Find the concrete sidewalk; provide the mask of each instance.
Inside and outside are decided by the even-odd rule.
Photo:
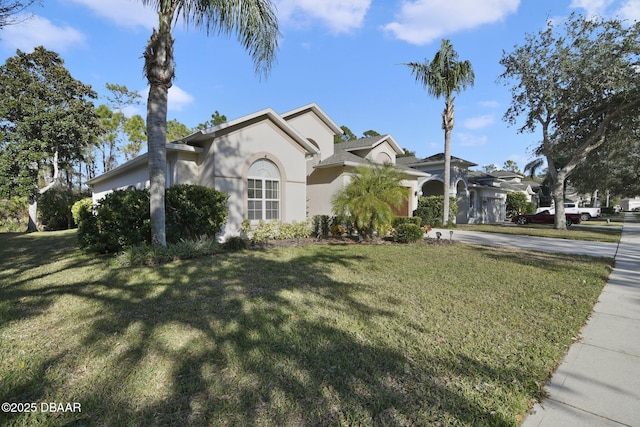
[[[546,426],[640,426],[640,224],[636,215],[626,213],[622,236],[615,259],[615,266],[590,318],[581,332],[581,340],[572,345],[545,389],[549,395],[540,403],[535,405],[530,414],[522,423],[522,427]]]

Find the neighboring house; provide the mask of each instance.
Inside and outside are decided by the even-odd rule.
[[[640,209],[640,196],[637,196],[633,198],[626,198],[621,200],[620,203],[622,210],[627,211],[632,211],[636,209]]]
[[[401,185],[406,188],[408,200],[396,213],[402,215],[412,215],[420,195],[440,195],[444,189],[442,183],[444,156],[440,154],[423,159],[396,157],[404,152],[390,134],[334,144],[334,136],[342,134],[341,129],[314,103],[282,114],[268,108],[208,129],[196,132],[180,140],[167,144],[167,186],[175,184],[196,184],[214,188],[229,194],[229,220],[222,233],[223,237],[238,234],[245,218],[255,225],[261,220],[279,220],[284,222],[303,221],[316,215],[332,215],[332,195],[348,184],[357,167],[371,163],[393,163],[404,177]],[[457,222],[492,222],[504,219],[497,211],[504,208],[504,190],[488,185],[474,184],[468,180],[468,167],[476,164],[452,156],[452,196],[457,196],[459,208]],[[149,186],[148,155],[143,154],[89,181],[95,204],[108,193],[117,189],[144,188]]]

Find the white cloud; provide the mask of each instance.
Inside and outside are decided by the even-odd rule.
[[[458,132],[454,134],[455,141],[461,146],[464,147],[473,147],[484,146],[488,139],[485,135],[476,135],[468,133]]]
[[[194,101],[194,97],[180,88],[174,84],[169,90],[168,95],[168,110],[173,111],[182,111],[183,109]],[[149,86],[140,92],[143,101],[146,105],[149,93]]]
[[[279,19],[286,24],[297,26],[305,26],[314,21],[319,21],[330,29],[333,33],[345,33],[362,27],[365,16],[371,4],[371,0],[279,0],[275,3],[277,8]]]
[[[72,27],[64,25],[58,26],[47,19],[36,15],[17,24],[4,27],[2,33],[1,43],[6,46],[12,49],[19,49],[30,53],[37,46],[44,46],[46,49],[59,52],[64,51],[73,46],[83,45],[85,42],[85,35]]]
[[[640,21],[640,0],[623,0],[617,2],[613,0],[572,0],[570,7],[577,9],[583,9],[586,15],[592,18],[597,16],[603,18],[615,18],[634,21]]]
[[[83,5],[90,9],[96,14],[109,20],[120,26],[129,27],[135,27],[139,26],[150,29],[158,26],[158,19],[157,14],[153,8],[148,6],[143,6],[141,1],[123,0],[66,0],[71,2]]]
[[[622,6],[618,12],[618,16],[622,19],[625,19],[633,21],[640,21],[640,0],[629,0]]]
[[[489,100],[485,101],[480,101],[478,104],[483,107],[486,108],[497,108],[501,105],[500,104],[498,101],[492,100]]]
[[[386,24],[383,29],[399,39],[418,45],[423,45],[451,33],[474,28],[478,26],[503,20],[507,15],[516,11],[521,0],[408,0],[403,2],[401,10],[396,17],[396,21]]]
[[[585,10],[587,16],[592,17],[597,16],[604,17],[606,9],[612,2],[612,0],[572,0],[570,7],[573,8],[580,8]]]
[[[495,119],[494,115],[489,114],[487,115],[478,116],[467,119],[463,121],[463,127],[472,130],[476,130],[484,128],[494,123]]]

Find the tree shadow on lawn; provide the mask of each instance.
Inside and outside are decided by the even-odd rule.
[[[401,315],[393,310],[382,310],[358,296],[371,290],[367,284],[335,280],[329,273],[332,265],[352,266],[364,259],[343,248],[329,247],[311,251],[302,249],[291,256],[285,251],[266,256],[245,252],[171,264],[152,269],[130,269],[102,271],[96,279],[33,289],[11,288],[3,298],[14,304],[24,297],[41,297],[45,308],[51,309],[55,299],[68,295],[91,303],[92,311],[78,319],[80,335],[77,342],[60,342],[60,348],[21,378],[2,379],[1,401],[47,401],[82,402],[82,414],[60,413],[45,419],[45,424],[60,425],[68,422],[109,425],[206,425],[219,423],[249,425],[334,425],[338,424],[379,425],[462,424],[515,425],[516,420],[481,405],[443,377],[442,370],[446,369],[446,378],[469,377],[482,382],[504,377],[522,381],[525,377],[524,370],[472,361],[462,354],[443,359],[428,355],[417,361],[408,356],[401,346],[392,347],[369,330],[379,330],[381,322]],[[68,372],[51,380],[50,370]],[[6,420],[20,422],[13,414],[0,414]],[[27,413],[21,421],[32,420]],[[391,326],[387,335],[395,334]]]
[[[598,257],[593,257],[586,255],[571,255],[562,253],[544,252],[539,252],[530,250],[479,245],[473,245],[486,256],[491,259],[502,260],[510,262],[516,262],[524,266],[542,266],[547,270],[557,272],[575,271],[577,274],[582,271],[580,265],[574,262],[567,261],[579,261],[584,262],[601,261],[609,264],[612,270],[614,262],[612,258]]]

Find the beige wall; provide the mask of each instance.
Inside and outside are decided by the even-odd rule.
[[[316,115],[311,111],[307,111],[306,113],[288,119],[287,122],[297,130],[302,135],[306,138],[313,140],[320,150],[320,161],[326,159],[335,153],[333,149],[334,143],[333,138],[335,133]]]
[[[246,187],[248,170],[252,163],[261,158],[267,158],[279,168],[281,183],[281,192],[280,199],[281,205],[280,218],[283,222],[302,221],[306,220],[306,170],[305,151],[276,125],[268,120],[261,120],[239,129],[231,131],[219,137],[211,144],[207,144],[200,170],[199,184],[207,186],[212,186],[229,194],[229,222],[223,231],[226,236],[239,233],[241,223],[247,216],[247,200]]]
[[[344,173],[338,168],[328,168],[326,169],[317,169],[309,176],[307,189],[308,193],[308,203],[309,207],[308,212],[310,218],[316,215],[332,215],[332,199],[335,193],[345,187],[350,182],[350,178],[348,174]]]
[[[147,162],[142,162],[134,168],[111,179],[98,183],[93,186],[93,203],[96,204],[107,194],[115,190],[126,189],[133,185],[137,189],[143,189],[149,186],[149,178]]]
[[[366,157],[372,161],[380,163],[379,160],[381,158],[386,158],[387,156],[391,159],[391,163],[395,164],[396,158],[396,153],[387,142],[383,142],[385,143],[380,144],[372,149]]]

